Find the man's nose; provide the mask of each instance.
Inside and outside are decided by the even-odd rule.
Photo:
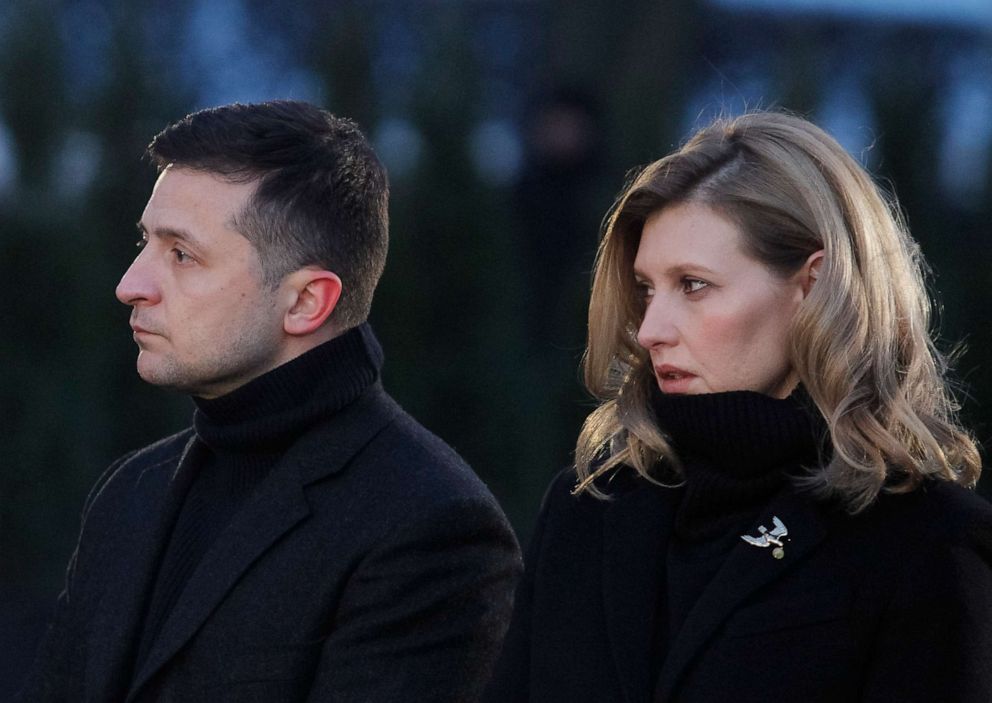
[[[123,275],[115,290],[116,297],[124,304],[133,306],[145,303],[156,303],[160,299],[160,295],[147,254],[149,249],[145,247],[137,256]]]
[[[642,347],[648,350],[660,346],[672,346],[678,342],[678,331],[670,310],[659,299],[655,298],[648,303],[641,323],[638,330],[637,341]]]

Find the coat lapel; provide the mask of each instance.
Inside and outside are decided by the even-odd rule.
[[[693,607],[670,649],[658,681],[656,701],[674,700],[672,695],[685,669],[727,618],[752,594],[779,578],[803,560],[825,537],[826,529],[815,503],[803,496],[798,496],[788,488],[779,494],[759,517],[749,534],[758,535],[757,526],[763,525],[771,529],[773,516],[777,516],[789,530],[788,540],[784,546],[784,556],[780,560],[773,557],[772,549],[753,546],[742,540],[731,552],[721,569]]]
[[[140,689],[195,633],[251,564],[273,543],[307,516],[309,512],[296,466],[281,465],[275,468],[248,505],[244,507],[208,551],[192,575],[176,605],[164,624],[141,670],[136,673],[128,700],[133,700]]]
[[[115,558],[107,567],[109,571],[101,575],[105,588],[100,604],[94,611],[93,631],[100,633],[101,646],[92,648],[87,673],[87,689],[96,692],[92,700],[121,700],[127,682],[143,620],[146,601],[157,573],[158,563],[187,490],[195,472],[197,445],[191,436],[177,446],[177,452],[145,469],[129,489],[131,493],[126,512],[120,515],[116,533],[122,537],[113,550]]]
[[[253,497],[215,541],[195,570],[163,627],[140,671],[136,672],[127,701],[133,701],[142,687],[188,642],[243,575],[269,547],[306,518],[310,511],[304,491],[305,485],[341,470],[363,446],[394,418],[400,409],[376,384],[358,400],[340,413],[329,423],[310,432],[299,440],[267,477]]]
[[[662,587],[664,556],[679,492],[640,481],[638,487],[616,498],[606,511],[604,519],[603,595],[608,637],[627,703],[647,703],[651,687],[651,657],[659,591]]]

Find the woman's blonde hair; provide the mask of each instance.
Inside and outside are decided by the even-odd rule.
[[[636,343],[643,310],[632,269],[645,219],[673,203],[695,202],[708,206],[739,227],[748,253],[784,277],[796,272],[814,251],[825,250],[816,284],[801,305],[793,324],[790,353],[794,370],[828,425],[833,452],[826,463],[801,480],[823,497],[836,496],[852,513],[866,508],[881,491],[912,491],[927,476],[974,486],[981,469],[976,443],[957,421],[958,407],[945,381],[946,364],[929,334],[930,310],[918,247],[907,231],[894,200],[886,197],[865,171],[829,134],[802,118],[775,112],[761,112],[717,121],[696,133],[680,150],[646,167],[621,194],[606,222],[597,257],[589,311],[588,345],[583,364],[586,387],[602,403],[587,418],[576,445],[577,490],[604,497],[599,479],[625,464],[657,484],[680,476],[679,462],[655,421],[649,398],[655,381],[648,353]]]

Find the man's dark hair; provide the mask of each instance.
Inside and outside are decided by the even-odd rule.
[[[257,188],[243,212],[236,215],[234,227],[251,242],[259,253],[265,283],[274,287],[286,274],[308,265],[318,265],[339,275],[343,285],[342,296],[331,318],[344,331],[367,319],[373,293],[384,266],[388,242],[388,184],[385,171],[356,124],[301,101],[274,101],[258,104],[232,104],[196,112],[162,130],[150,143],[146,153],[160,172],[169,165],[210,173],[236,183],[258,182]]]

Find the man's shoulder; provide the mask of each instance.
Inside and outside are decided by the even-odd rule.
[[[415,419],[384,391],[378,389],[362,401],[366,408],[348,414],[347,419],[334,419],[314,429],[295,451],[304,450],[311,480],[319,482],[339,472],[329,471],[326,467],[340,464],[344,480],[357,491],[364,492],[367,487],[382,500],[393,500],[422,508],[443,503],[477,501],[496,504],[488,489],[457,451]],[[341,452],[350,453],[345,457],[340,456]]]
[[[488,490],[467,463],[453,447],[425,427],[402,408],[398,409],[392,420],[369,444],[364,453],[363,463],[376,467],[374,471],[382,476],[392,476],[411,486],[418,485],[432,491],[443,490],[445,494],[489,495]]]
[[[449,465],[459,469],[468,468],[468,464],[452,446],[428,429],[403,409],[400,408],[390,424],[376,440],[380,444],[379,449],[384,452],[388,458],[398,459],[407,458],[431,463]]]
[[[352,539],[380,545],[391,544],[400,534],[412,539],[417,535],[460,534],[474,530],[512,541],[510,527],[500,506],[486,485],[452,447],[427,429],[383,393],[376,402],[382,403],[387,413],[372,411],[363,417],[389,417],[358,446],[341,437],[355,432],[353,417],[344,428],[332,421],[316,428],[305,438],[306,456],[301,456],[297,447],[292,450],[300,459],[308,504],[316,524],[350,524]],[[339,528],[326,533],[340,535]]]
[[[98,497],[109,495],[114,489],[126,487],[145,476],[158,470],[168,472],[168,466],[176,466],[194,433],[191,427],[121,456],[110,465],[98,479],[91,490],[86,502],[84,512],[87,512]]]
[[[130,452],[120,457],[111,466],[107,473],[129,473],[145,471],[151,468],[167,464],[178,462],[185,451],[194,435],[194,430],[190,427],[163,438],[141,448]]]

